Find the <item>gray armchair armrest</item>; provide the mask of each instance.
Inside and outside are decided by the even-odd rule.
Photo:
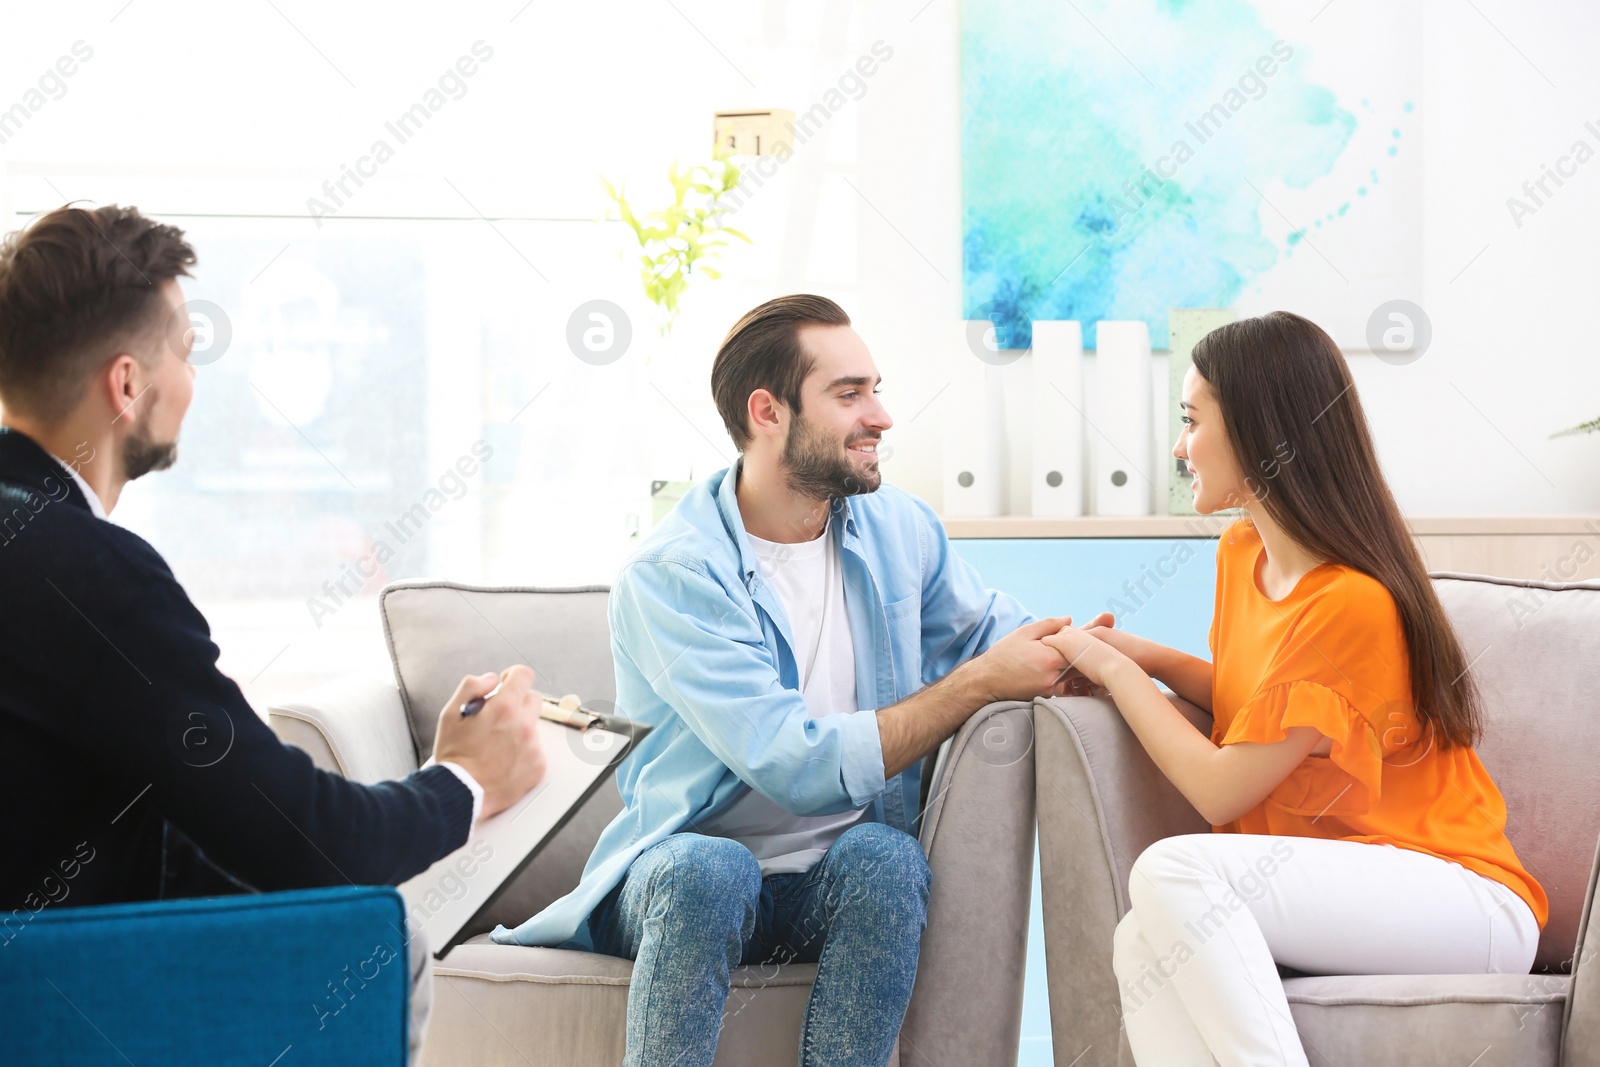
[[[901,1034],[899,1047],[901,1067],[1015,1063],[1019,1048],[1025,959],[1034,849],[1034,732],[1030,706],[1025,703],[1003,701],[977,711],[940,752],[932,777],[919,835],[932,871],[928,924],[922,942],[916,983]]]
[[[1600,1067],[1600,958],[1600,893],[1600,850],[1597,850],[1596,863],[1589,882],[1572,964],[1572,977],[1567,999],[1562,1045],[1562,1067]]]
[[[1128,908],[1127,887],[1131,866],[1146,847],[1165,836],[1209,832],[1210,827],[1154,765],[1109,698],[1085,697],[1036,701],[1033,708],[1037,738],[1037,806],[1046,957],[1055,1062],[1098,1067],[1133,1063],[1121,1031],[1120,1000],[1112,967],[1113,933]],[[1208,713],[1169,694],[1169,698],[1198,729],[1209,732],[1211,721]]]
[[[348,675],[318,687],[294,699],[269,706],[268,723],[281,740],[307,751],[317,766],[365,784],[401,778],[417,770],[420,763],[398,689],[392,679],[379,675]]]

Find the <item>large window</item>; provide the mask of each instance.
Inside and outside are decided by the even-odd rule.
[[[479,583],[565,584],[610,581],[620,560],[651,526],[651,484],[710,472],[733,454],[704,386],[706,360],[655,338],[645,310],[634,306],[628,322],[585,326],[643,332],[635,350],[609,364],[577,357],[568,345],[567,324],[579,301],[523,260],[522,247],[559,258],[568,273],[616,260],[616,225],[468,221],[339,220],[308,237],[296,220],[167,217],[185,228],[202,257],[195,279],[184,282],[197,330],[197,393],[181,437],[180,463],[129,486],[114,517],[156,544],[218,628],[226,666],[246,685],[272,679],[289,689],[361,665],[382,667],[373,597],[390,580],[434,576]],[[638,303],[613,283],[617,307]]]

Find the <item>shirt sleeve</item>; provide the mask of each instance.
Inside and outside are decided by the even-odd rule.
[[[612,592],[609,614],[620,669],[633,669],[722,763],[751,787],[791,813],[804,816],[832,814],[863,807],[885,790],[883,758],[875,711],[809,717],[803,694],[782,684],[775,657],[756,618],[717,581],[688,562],[646,559],[627,566]]]
[[[449,760],[438,764],[450,771],[468,788],[472,796],[472,812],[471,816],[472,824],[476,825],[482,813],[485,793],[483,788],[472,775],[459,765]],[[430,759],[429,763],[434,762]]]
[[[260,891],[344,884],[400,884],[464,843],[470,830],[471,794],[446,769],[419,770],[403,780],[364,785],[317,768],[303,751],[281,743],[216,663],[219,654],[205,621],[154,551],[107,552],[98,565],[119,568],[114,579],[103,578],[93,568],[61,569],[33,595],[41,606],[39,639],[61,638],[85,649],[84,668],[75,691],[63,694],[61,726],[93,772],[126,783],[130,796],[148,784],[138,803],[152,805],[230,875]]]
[[[976,568],[952,549],[946,531],[931,507],[917,498],[920,554],[922,565],[921,625],[923,684],[931,685],[968,660],[987,651],[994,643],[1022,625],[1034,620],[1034,616],[1010,595],[986,587]]]
[[[1386,731],[1401,709],[1409,709],[1407,654],[1397,608],[1386,589],[1365,575],[1346,575],[1320,597],[1297,608],[1300,614],[1277,647],[1270,651],[1257,692],[1235,713],[1221,744],[1244,742],[1268,744],[1283,740],[1291,727],[1311,727],[1333,742],[1328,757],[1307,757],[1268,797],[1268,802],[1292,813],[1313,816],[1351,816],[1365,813],[1380,798]]]
[[[1242,742],[1269,744],[1285,740],[1291,727],[1311,727],[1333,742],[1328,758],[1308,757],[1268,795],[1269,802],[1291,813],[1315,817],[1326,815],[1341,817],[1365,814],[1380,797],[1383,753],[1375,728],[1358,709],[1333,689],[1309,680],[1276,685],[1258,692],[1236,715],[1221,743],[1225,745]]]

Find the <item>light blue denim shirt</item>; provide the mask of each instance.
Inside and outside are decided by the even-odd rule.
[[[1032,618],[1011,596],[985,589],[975,569],[953,552],[939,519],[926,503],[885,483],[876,493],[833,499],[829,533],[839,542],[855,656],[859,713],[810,718],[800,688],[789,620],[750,547],[736,500],[737,466],[720,471],[693,488],[623,567],[610,596],[609,617],[617,680],[617,713],[653,728],[616,770],[624,808],[601,834],[577,888],[513,930],[500,926],[491,935],[495,942],[593,949],[586,920],[639,854],[676,832],[691,831],[753,787],[796,815],[825,815],[866,806],[868,818],[915,834],[921,783],[920,762],[886,783],[875,710],[904,700]]]

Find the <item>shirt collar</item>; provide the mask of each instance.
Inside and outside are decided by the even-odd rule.
[[[743,455],[733,465],[722,472],[720,482],[715,488],[716,503],[726,528],[740,557],[740,571],[748,584],[758,571],[758,561],[749,542],[738,505],[736,491],[739,476],[742,469]]]
[[[748,583],[759,571],[759,562],[752,547],[739,510],[736,492],[743,461],[742,454],[732,466],[720,473],[721,480],[714,488],[714,495],[725,526],[739,553],[741,571]],[[839,518],[843,538],[854,537],[858,532],[849,497],[835,497],[830,502],[830,514]]]
[[[51,456],[71,477],[85,497],[94,516],[100,519],[106,519],[107,515],[99,497],[89,484],[74,467],[58,457]]]

